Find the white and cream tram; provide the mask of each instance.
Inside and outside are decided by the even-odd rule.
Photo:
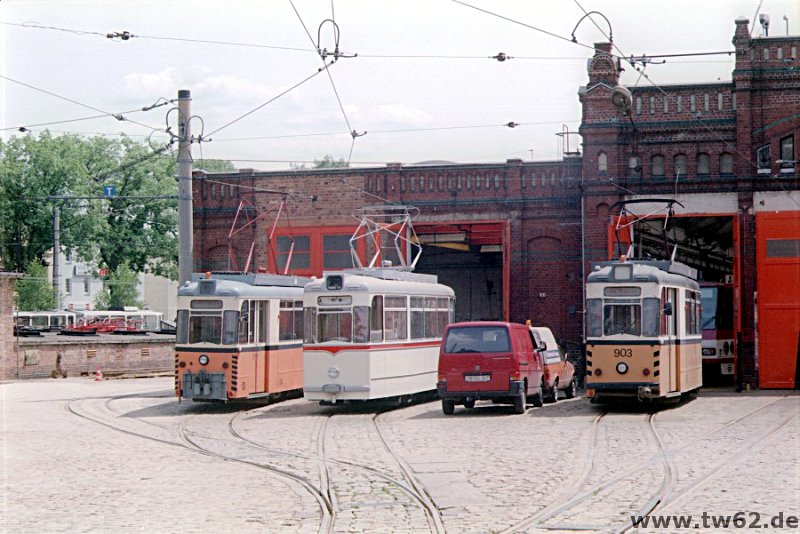
[[[702,386],[701,324],[701,296],[695,269],[674,261],[623,260],[596,264],[586,283],[586,395],[595,402],[617,397],[652,399],[673,397],[698,390]]]
[[[61,310],[52,310],[48,311],[14,311],[14,324],[16,328],[22,328],[37,331],[59,331],[66,328],[70,328],[74,326],[76,322],[76,315],[74,312]]]
[[[304,397],[309,400],[331,403],[389,398],[409,399],[418,394],[436,390],[438,351],[444,329],[454,318],[454,293],[452,289],[437,282],[437,276],[390,269],[366,268],[324,273],[323,277],[306,285],[303,298],[304,315]]]
[[[302,303],[303,287],[310,279],[283,275],[235,273],[210,273],[178,289],[175,359],[175,390],[178,398],[224,401],[269,397],[277,400],[291,393],[301,394],[303,382],[302,355]]]

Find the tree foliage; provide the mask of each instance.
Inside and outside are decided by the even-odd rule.
[[[55,291],[48,279],[46,267],[41,263],[35,260],[30,260],[26,266],[25,273],[25,277],[16,281],[15,287],[16,291],[16,304],[18,310],[25,311],[39,311],[55,309],[57,305]]]
[[[106,278],[103,290],[97,294],[94,304],[96,309],[100,309],[121,308],[127,306],[144,307],[144,303],[138,300],[138,275],[129,267],[127,263],[122,263],[113,271],[108,274]]]
[[[325,155],[321,160],[314,159],[314,169],[341,168],[346,168],[350,165],[342,158],[336,160],[329,155]]]
[[[0,267],[9,271],[24,271],[31,261],[42,263],[45,253],[53,247],[54,207],[60,208],[60,242],[64,249],[72,250],[79,259],[116,273],[123,264],[134,273],[148,272],[176,279],[178,255],[177,165],[175,155],[166,149],[153,150],[149,144],[136,142],[126,137],[115,139],[100,137],[85,138],[75,135],[52,136],[48,131],[36,136],[29,134],[0,141]],[[227,160],[203,160],[197,167],[210,171],[234,171],[234,166]],[[117,195],[107,198],[84,198],[103,196],[105,186],[113,186]]]

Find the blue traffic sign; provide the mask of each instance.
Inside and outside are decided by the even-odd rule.
[[[107,185],[103,187],[103,196],[106,197],[111,197],[116,196],[116,187],[112,185]]]

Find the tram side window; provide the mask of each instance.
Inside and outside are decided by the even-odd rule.
[[[251,322],[249,312],[249,301],[244,301],[241,306],[241,311],[240,318],[238,339],[239,343],[245,344],[248,343],[248,334],[250,327]]]
[[[602,299],[595,298],[586,300],[586,335],[589,337],[601,337],[603,334]]]
[[[659,336],[660,328],[660,299],[656,298],[643,298],[642,315],[642,335],[646,337],[655,337]]]
[[[383,318],[383,296],[373,296],[370,312],[370,342],[382,342],[384,337]]]
[[[662,288],[661,301],[661,309],[663,310],[667,308],[668,303],[673,310],[673,314],[669,315],[662,313],[661,318],[661,335],[676,335],[677,331],[677,311],[675,303],[676,303],[676,288]]]
[[[312,344],[317,342],[317,309],[313,307],[304,308],[304,319],[303,323],[304,343]]]
[[[188,326],[189,310],[178,310],[177,314],[176,323],[176,344],[183,344],[187,343],[188,339]]]
[[[357,343],[363,343],[369,341],[369,337],[368,333],[370,332],[369,323],[370,309],[366,306],[353,306],[353,341]]]
[[[408,326],[406,297],[385,296],[385,332],[387,341],[394,340],[405,340],[408,336]]]
[[[283,341],[300,339],[303,332],[303,314],[302,301],[296,300],[280,300],[279,323],[279,339]]]
[[[268,314],[268,301],[259,301],[258,304],[258,311],[259,315],[258,326],[258,338],[259,342],[264,343],[268,343],[267,328]]]
[[[700,323],[700,318],[701,314],[700,305],[701,300],[698,292],[687,290],[685,292],[685,323],[686,333],[690,335],[701,334]]]
[[[227,345],[234,345],[238,341],[237,336],[239,328],[239,312],[235,311],[225,311],[223,315],[222,344]]]
[[[420,339],[426,337],[425,318],[425,301],[424,297],[410,297],[410,307],[411,339]]]

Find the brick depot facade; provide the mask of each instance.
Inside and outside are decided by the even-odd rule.
[[[799,380],[768,377],[762,373],[769,358],[786,358],[790,368],[780,372],[790,375],[796,371],[797,330],[783,331],[790,354],[759,354],[757,315],[768,313],[772,303],[756,301],[760,283],[757,269],[767,272],[775,255],[762,251],[772,229],[790,227],[789,234],[780,234],[782,276],[794,276],[793,247],[800,246],[800,203],[798,143],[800,139],[800,37],[750,38],[747,20],[738,19],[733,39],[737,62],[730,83],[632,87],[627,115],[612,102],[612,93],[619,82],[619,64],[609,43],[598,44],[588,67],[588,84],[580,88],[582,155],[566,153],[562,161],[536,162],[509,160],[504,163],[472,165],[446,164],[412,165],[391,164],[378,168],[262,172],[246,169],[224,174],[194,174],[194,226],[195,270],[242,270],[245,266],[278,268],[286,256],[279,239],[271,252],[267,243],[281,199],[288,195],[276,235],[289,232],[296,238],[291,272],[318,276],[324,270],[347,267],[346,240],[357,225],[352,212],[361,207],[391,202],[419,208],[415,226],[425,249],[418,270],[435,273],[457,291],[457,319],[529,320],[551,327],[571,352],[580,351],[583,336],[583,281],[593,261],[607,260],[615,238],[610,226],[616,203],[622,200],[670,197],[682,203],[674,212],[686,243],[681,252],[711,279],[730,280],[736,285],[737,372],[742,383],[772,387],[795,387]],[[790,298],[781,304],[800,329],[800,288],[792,286]],[[768,233],[757,241],[757,224]]]

